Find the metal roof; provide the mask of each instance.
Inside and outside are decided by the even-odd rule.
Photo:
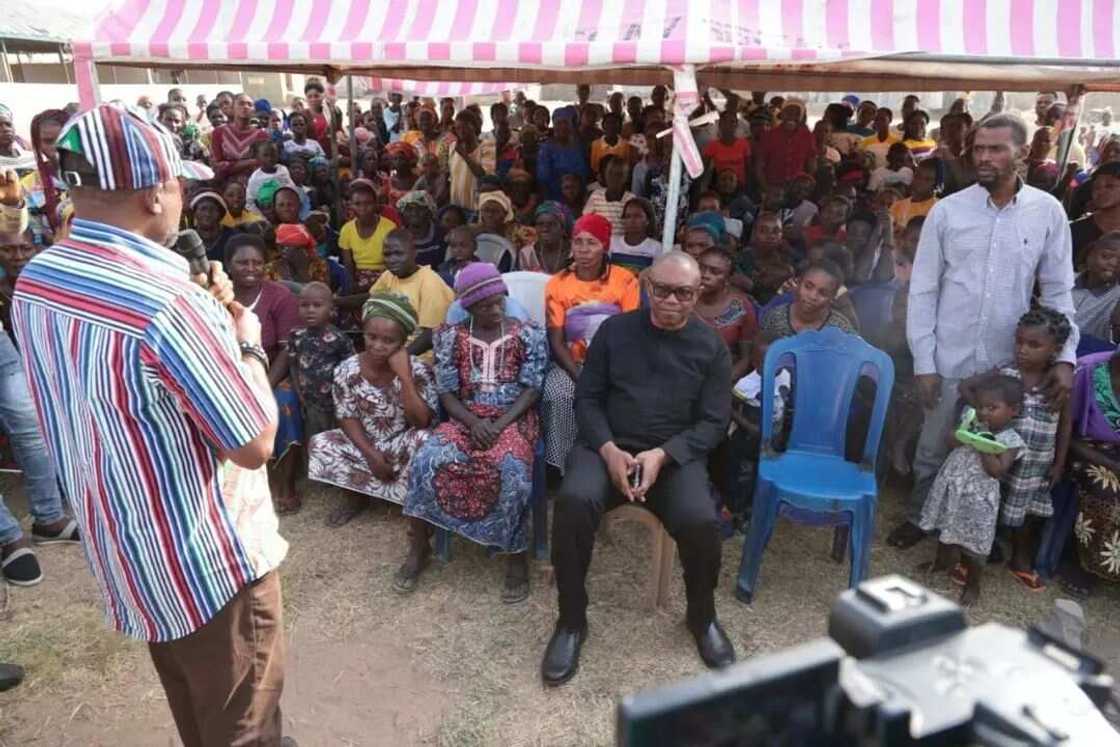
[[[54,6],[48,8],[33,2],[22,0],[3,0],[3,10],[0,14],[0,38],[14,40],[60,43],[69,43],[71,39],[80,38],[90,33],[93,18],[88,15],[79,14]]]

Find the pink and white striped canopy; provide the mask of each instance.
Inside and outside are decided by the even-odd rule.
[[[522,88],[521,84],[497,82],[462,82],[415,80],[374,77],[370,79],[369,91],[387,94],[393,92],[431,98],[452,97],[465,97],[498,94],[504,91]]]
[[[724,64],[835,60],[906,52],[983,57],[1115,59],[1120,49],[1120,0],[197,0],[120,0],[96,22],[88,39],[75,40],[75,56],[106,62],[189,65],[202,64],[336,67],[340,70],[411,67],[473,68],[471,76],[485,78],[486,69],[521,68],[568,70],[579,68],[692,64],[699,67]]]

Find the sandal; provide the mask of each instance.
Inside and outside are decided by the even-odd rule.
[[[958,563],[955,567],[950,570],[949,575],[950,580],[955,584],[962,587],[967,585],[969,574],[967,566],[962,563]]]
[[[894,529],[888,536],[886,541],[888,545],[903,550],[908,549],[924,539],[927,534],[917,526],[910,522],[905,522]]]
[[[1068,569],[1061,572],[1058,577],[1059,586],[1063,591],[1072,596],[1082,599],[1091,598],[1096,584],[1094,577],[1079,568],[1075,570]]]
[[[431,554],[429,550],[423,554],[418,563],[411,563],[412,557],[408,558],[400,567],[394,576],[393,589],[400,594],[410,594],[417,588],[419,578],[430,561]]]
[[[530,592],[530,584],[526,568],[511,569],[507,572],[500,600],[506,605],[518,604],[528,599]]]
[[[359,514],[365,510],[370,506],[370,502],[368,498],[361,495],[350,495],[345,503],[332,511],[327,520],[328,526],[335,528],[341,527],[348,523]]]
[[[1033,592],[1041,591],[1045,589],[1045,584],[1035,571],[1016,571],[1008,566],[1008,571],[1024,585],[1029,590]]]

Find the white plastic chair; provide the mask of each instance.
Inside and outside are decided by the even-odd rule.
[[[490,233],[484,233],[477,236],[476,241],[476,256],[480,261],[490,263],[501,270],[504,260],[508,259],[505,267],[513,267],[516,251],[514,245],[509,240],[502,236]]]
[[[551,276],[543,273],[524,271],[517,271],[503,274],[503,279],[509,291],[509,296],[523,306],[529,313],[533,321],[545,328],[546,324],[545,289]]]

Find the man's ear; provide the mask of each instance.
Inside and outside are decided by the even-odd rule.
[[[158,215],[163,213],[164,207],[157,187],[154,187],[143,190],[142,195],[142,200],[145,211],[152,215]]]

